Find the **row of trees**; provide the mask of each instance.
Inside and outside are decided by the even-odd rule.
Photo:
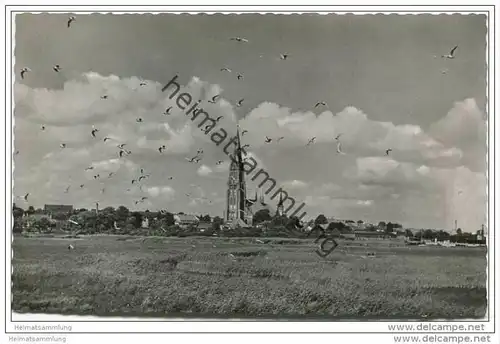
[[[422,230],[416,233],[412,233],[411,231],[407,230],[407,236],[412,237],[418,240],[434,240],[443,241],[450,240],[451,242],[464,243],[470,243],[481,242],[485,241],[484,234],[483,230],[478,230],[475,234],[467,232],[463,232],[460,228],[458,228],[456,234],[451,234],[443,230],[435,231],[430,229]],[[478,241],[478,236],[482,238]]]
[[[173,213],[167,212],[150,212],[147,210],[144,212],[131,211],[123,205],[117,208],[107,207],[99,211],[98,215],[84,208],[75,209],[72,214],[55,214],[51,217],[56,220],[66,220],[70,218],[74,221],[80,223],[85,223],[87,227],[96,228],[96,231],[109,226],[114,227],[115,220],[118,227],[127,227],[140,228],[144,218],[148,218],[150,226],[159,225],[165,227],[171,227],[174,223]],[[298,219],[289,219],[286,215],[280,216],[272,215],[268,209],[261,209],[253,217],[253,224],[267,223],[272,227],[283,227],[293,229],[300,224]],[[366,229],[374,231],[378,229],[383,229],[387,232],[393,232],[402,227],[400,224],[380,221],[378,226],[369,225]],[[25,214],[29,215],[34,214],[43,214],[43,209],[35,209],[31,205],[27,210],[17,207],[14,203],[14,218],[18,218]],[[348,224],[359,225],[365,224],[362,220],[355,221],[349,220],[345,224],[340,222],[334,222],[331,227],[341,230],[348,228]],[[329,222],[324,214],[319,214],[313,223],[317,224],[325,224]],[[197,215],[201,222],[211,222],[212,218],[208,214],[204,215]],[[222,223],[222,219],[216,216],[218,224]]]
[[[130,233],[134,231],[142,230],[142,224],[144,219],[148,220],[148,229],[153,232],[173,232],[181,230],[175,224],[174,214],[167,211],[151,212],[147,210],[145,212],[131,211],[126,206],[119,206],[118,208],[108,207],[104,208],[98,212],[92,211],[85,209],[75,209],[71,214],[53,214],[51,219],[58,220],[72,220],[63,223],[60,229],[68,231],[77,231],[85,233],[113,233],[120,234]],[[14,231],[19,232],[23,230],[38,231],[42,232],[49,231],[54,228],[55,222],[50,220],[45,217],[33,220],[22,215],[45,214],[41,209],[34,210],[32,206],[26,210],[19,207],[14,204],[13,208],[14,224]],[[215,217],[213,223],[213,230],[219,230],[223,220],[219,217]],[[213,219],[208,215],[199,215],[201,221],[209,222]]]
[[[151,212],[147,210],[143,212],[131,211],[123,205],[117,208],[107,207],[97,212],[84,209],[76,209],[70,214],[56,214],[51,217],[55,220],[72,220],[62,222],[61,229],[67,231],[87,233],[133,234],[135,232],[172,235],[182,232],[197,232],[196,226],[187,230],[175,226],[174,214],[167,211]],[[272,215],[268,209],[262,209],[252,216],[254,225],[265,224],[266,232],[293,233],[299,233],[302,226],[298,218],[284,216]],[[14,232],[20,232],[28,227],[30,231],[44,232],[52,230],[56,223],[44,217],[34,220],[22,216],[26,214],[43,214],[42,210],[31,207],[25,210],[13,204]],[[414,233],[407,229],[404,235],[420,240],[446,240],[467,242],[473,235],[458,229],[456,236],[442,230],[438,231],[427,229]],[[218,216],[211,218],[208,214],[198,216],[202,222],[213,222],[208,234],[220,231],[224,221]],[[368,226],[366,230],[384,229],[385,233],[402,232],[401,224],[380,222],[377,226]],[[348,221],[344,222],[331,222],[327,230],[337,230],[341,233],[348,233],[353,231]],[[329,222],[322,213],[313,222],[317,224],[325,224]],[[144,218],[148,220],[148,229],[141,229]],[[358,225],[364,223],[359,219]]]
[[[402,224],[396,223],[380,221],[377,226],[371,225],[366,226],[366,230],[371,231],[376,231],[377,229],[381,229],[388,233],[392,233],[402,229]],[[356,225],[360,226],[364,224],[363,220],[354,221],[352,220],[348,220],[344,223],[340,222],[334,222],[335,226],[342,229],[351,225]],[[315,224],[325,224],[330,223],[324,214],[319,214],[314,221]]]
[[[255,213],[252,220],[253,224],[258,225],[258,224],[267,223],[269,227],[282,227],[291,230],[295,230],[300,226],[300,222],[297,217],[293,217],[289,218],[285,215],[271,215],[270,210],[268,209],[261,209]]]

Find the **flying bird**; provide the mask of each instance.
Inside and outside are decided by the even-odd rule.
[[[204,129],[206,135],[212,128],[212,126],[211,125],[207,125]]]
[[[124,149],[122,148],[127,144],[123,143],[121,145],[120,143],[117,147],[120,149]]]
[[[28,199],[29,193],[26,193],[24,197],[24,200],[27,201],[28,201]]]
[[[289,56],[289,54],[280,54],[280,59],[282,60],[286,60]]]
[[[140,170],[141,175],[144,174],[144,170],[142,167]]]
[[[234,41],[248,43],[249,41],[247,39],[239,37],[232,37],[231,40],[236,40]]]
[[[127,152],[126,151],[122,150],[120,150],[119,154],[120,158],[124,156],[123,155]]]
[[[284,136],[280,137],[277,139],[277,142],[281,141],[280,140],[284,139]]]
[[[444,58],[453,59],[455,57],[454,54],[456,50],[458,47],[458,45],[456,45],[450,52],[450,53],[446,55],[443,55],[440,57]]]
[[[197,154],[203,154],[204,150],[203,152],[203,149],[198,149],[197,152]]]
[[[249,131],[247,130],[243,130],[242,132],[242,136]]]
[[[170,111],[172,110],[172,107],[167,108],[164,112],[163,115],[170,115]]]
[[[167,180],[172,180],[174,178],[171,176],[167,178],[169,179]]]
[[[27,67],[25,67],[21,69],[20,73],[21,79],[24,79],[24,75],[28,72],[31,72],[31,69]]]
[[[342,134],[341,132],[340,134],[338,134],[335,138],[336,141],[337,139],[337,142]]]
[[[327,102],[323,101],[319,101],[321,102],[316,103],[315,108],[316,108],[321,105],[328,107],[328,106]]]
[[[390,155],[388,154],[393,150],[389,148],[390,149],[386,149],[385,153],[386,151],[386,155]]]
[[[94,138],[96,137],[96,133],[99,132],[99,129],[95,128],[93,130],[92,128],[91,134]]]
[[[100,178],[100,176],[98,173],[96,176],[95,174],[93,178],[96,179]]]
[[[106,136],[103,140],[103,142],[106,142],[107,140],[111,140],[111,138],[107,137]]]
[[[72,22],[77,20],[76,19],[74,16],[72,16],[70,17],[69,18],[67,22],[67,27],[70,28]]]
[[[231,69],[227,68],[223,68],[219,71],[223,71],[232,72]]]
[[[237,107],[241,107],[244,100],[245,99],[240,99],[237,103]]]
[[[65,148],[66,146],[66,144],[65,143],[61,143],[60,146],[61,148]]]
[[[114,172],[110,172],[108,175],[108,179],[109,178],[114,175]]]
[[[217,100],[220,96],[221,95],[217,95],[213,96],[211,100],[207,101],[210,103],[214,104],[218,101]]]
[[[239,80],[243,79],[243,75],[242,74],[238,74],[237,77],[238,81]]]
[[[61,69],[60,65],[58,64],[56,64],[53,68],[53,69],[55,72],[59,72]]]
[[[315,142],[316,138],[317,137],[313,137],[308,141],[307,145],[311,145],[310,144]]]
[[[108,99],[108,95],[104,95],[100,97],[102,98],[100,99]]]
[[[272,139],[266,136],[265,143],[269,143],[272,142]]]
[[[149,174],[147,175],[141,175],[138,179],[139,183],[142,179],[148,178],[146,177],[149,177]]]
[[[81,183],[80,188],[83,188],[84,186],[84,184],[82,184]]]
[[[136,122],[141,123],[139,122],[143,122],[142,118],[138,118],[137,117]]]
[[[341,148],[341,143],[340,140],[337,144],[337,153],[342,154],[346,154],[341,150],[342,146]]]
[[[85,171],[89,170],[93,170],[95,168],[92,166],[88,166],[90,167],[85,168]]]
[[[47,128],[43,125],[42,124],[41,129],[42,131],[46,129]]]
[[[74,246],[70,244],[68,246],[68,250],[73,250],[74,248]]]
[[[144,82],[141,82],[139,86],[146,86],[147,84],[147,83],[143,81]]]
[[[167,146],[163,145],[157,149],[160,151],[158,152],[162,153],[166,148],[166,147]]]
[[[130,182],[133,184],[138,181],[135,179],[134,179]]]

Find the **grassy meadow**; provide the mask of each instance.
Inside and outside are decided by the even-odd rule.
[[[398,241],[340,241],[337,249],[324,259],[316,255],[313,240],[259,238],[265,243],[258,243],[252,238],[198,238],[102,236],[95,235],[76,239],[15,237],[13,244],[12,305],[13,311],[23,313],[48,313],[111,316],[186,317],[231,317],[327,319],[392,319],[473,318],[484,317],[486,310],[486,248],[450,248],[407,246]],[[68,244],[74,244],[75,250],[67,250]]]

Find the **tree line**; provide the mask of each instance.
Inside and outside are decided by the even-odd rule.
[[[100,233],[121,234],[130,234],[146,230],[150,233],[163,233],[176,232],[182,229],[175,224],[174,214],[167,211],[157,211],[151,212],[147,210],[143,212],[135,211],[130,211],[126,206],[112,207],[107,207],[97,211],[82,208],[73,210],[71,213],[56,213],[52,215],[52,221],[45,217],[37,219],[31,220],[29,216],[23,215],[46,214],[42,209],[35,209],[31,206],[26,210],[19,207],[15,203],[13,207],[14,227],[14,232],[20,232],[24,230],[43,232],[51,232],[56,226],[56,220],[60,220],[60,229],[66,231],[83,233],[88,234]],[[209,214],[198,216],[200,221],[212,223],[212,230],[218,230],[223,222],[221,218],[217,216],[212,219]],[[142,228],[144,219],[148,219],[148,228]]]

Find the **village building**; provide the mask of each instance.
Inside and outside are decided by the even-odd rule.
[[[188,214],[182,214],[178,213],[180,214],[175,214],[174,217],[175,225],[176,225],[184,229],[189,227],[190,226],[197,226],[200,221],[198,217],[194,215]]]

